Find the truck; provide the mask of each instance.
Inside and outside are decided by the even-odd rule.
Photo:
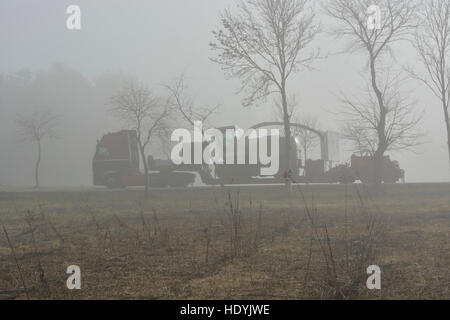
[[[246,184],[263,184],[284,183],[287,179],[299,183],[352,183],[359,181],[366,183],[374,182],[373,157],[352,155],[350,164],[338,164],[332,167],[326,159],[301,161],[300,147],[295,139],[291,139],[291,149],[290,170],[285,169],[284,137],[279,137],[279,162],[280,166],[277,173],[269,177],[263,177],[259,175],[261,164],[218,164],[211,165],[205,163],[197,164],[182,164],[176,165],[170,160],[155,159],[151,154],[147,159],[149,171],[149,186],[154,187],[186,187],[197,182],[207,185]],[[109,188],[124,188],[130,186],[145,186],[145,175],[140,168],[140,156],[136,132],[132,130],[123,130],[118,132],[109,132],[97,141],[95,153],[92,161],[93,177],[93,184],[97,186],[105,186]],[[391,161],[390,156],[385,156],[383,164],[383,182],[388,183],[395,183],[400,180],[404,181],[404,172],[397,161]],[[203,147],[208,146],[205,141]]]
[[[351,168],[356,179],[357,179],[364,183],[368,183],[372,182],[375,178],[374,165],[374,158],[371,156],[360,156],[352,155],[351,160]],[[400,179],[403,183],[405,180],[405,171],[401,169],[398,161],[392,161],[388,155],[383,157],[382,176],[382,181],[385,183],[397,183]]]
[[[130,186],[145,186],[145,175],[140,168],[140,155],[137,140],[137,135],[135,130],[123,130],[118,132],[110,132],[97,141],[95,154],[92,161],[93,177],[93,184],[97,186],[105,186],[109,188],[124,188]],[[195,181],[195,175],[191,172],[179,172],[184,168],[176,167],[172,165],[168,166],[168,162],[164,160],[160,160],[154,161],[151,155],[148,159],[150,174],[149,182],[151,187],[180,186],[187,186]],[[187,171],[194,171],[201,168],[192,167]]]

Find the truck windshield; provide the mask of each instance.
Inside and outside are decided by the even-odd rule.
[[[99,147],[97,151],[97,156],[105,157],[109,156],[109,152],[108,148],[104,147]]]

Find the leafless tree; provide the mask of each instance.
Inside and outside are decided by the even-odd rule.
[[[423,113],[414,112],[415,101],[407,98],[411,93],[401,91],[401,79],[396,77],[384,80],[384,86],[380,88],[383,99],[384,109],[383,130],[380,126],[381,113],[376,95],[373,91],[370,84],[366,85],[365,94],[359,97],[350,98],[342,97],[342,109],[339,114],[345,119],[346,125],[344,128],[344,138],[352,142],[354,146],[354,151],[363,154],[367,154],[374,156],[380,147],[379,139],[380,135],[383,136],[384,152],[393,150],[398,151],[409,149],[413,149],[420,144],[423,133],[418,130],[418,126],[422,118]]]
[[[26,115],[18,115],[16,119],[16,123],[20,134],[24,141],[36,144],[38,153],[35,165],[35,188],[39,188],[39,170],[42,154],[42,144],[44,140],[57,138],[56,133],[56,128],[60,122],[60,118],[51,108],[46,110],[36,110],[30,114]]]
[[[122,89],[118,94],[111,97],[110,102],[111,106],[110,110],[113,115],[126,123],[128,129],[135,130],[137,135],[137,141],[143,163],[145,178],[145,195],[148,196],[149,186],[149,178],[148,165],[145,152],[151,141],[167,127],[167,120],[170,113],[169,103],[165,103],[151,91],[142,83],[131,82]]]
[[[170,83],[163,86],[169,91],[169,101],[173,109],[176,110],[182,121],[189,124],[189,125],[194,126],[194,122],[197,121],[204,123],[209,120],[209,118],[217,112],[220,107],[220,103],[214,106],[198,106],[194,101],[189,95],[187,91],[187,87],[184,74],[175,79]]]
[[[213,106],[201,106],[197,105],[188,92],[188,88],[186,84],[186,78],[184,73],[170,83],[163,86],[169,91],[169,96],[168,100],[172,109],[176,112],[178,122],[184,123],[194,127],[196,121],[202,122],[202,134],[206,129],[206,127],[210,125],[210,118],[217,113],[221,105],[217,104]],[[203,170],[211,172],[212,166],[203,165]]]
[[[420,5],[419,27],[416,33],[414,44],[420,58],[426,69],[426,75],[421,75],[411,68],[408,68],[409,73],[414,78],[425,84],[428,88],[440,101],[444,114],[444,119],[447,131],[447,141],[450,165],[450,120],[449,116],[450,94],[450,67],[448,59],[450,59],[450,1],[446,0],[426,0]]]
[[[342,130],[342,137],[352,143],[352,147],[351,151],[356,153],[357,155],[362,156],[368,155],[369,156],[373,156],[376,143],[376,139],[373,139],[373,136],[368,135],[365,127],[356,122],[347,122]]]
[[[319,55],[319,51],[305,52],[308,48],[320,29],[316,21],[312,6],[313,1],[307,0],[241,0],[238,5],[236,14],[226,9],[221,15],[221,27],[213,33],[216,41],[209,45],[213,51],[217,52],[217,56],[211,60],[218,63],[229,76],[242,80],[241,90],[247,93],[242,105],[247,106],[263,101],[273,93],[277,94],[282,104],[284,128],[286,139],[286,171],[291,167],[289,161],[291,132],[289,124],[288,95],[288,81],[293,74],[301,70],[310,68],[311,64]]]
[[[352,101],[348,98],[344,101],[350,116],[364,123],[363,129],[369,131],[374,144],[374,160],[375,184],[380,185],[382,181],[382,171],[383,157],[388,148],[393,148],[397,145],[403,147],[410,144],[413,130],[417,122],[413,120],[403,121],[403,117],[412,111],[409,104],[396,92],[387,85],[393,80],[386,72],[386,61],[393,52],[392,45],[398,41],[406,39],[415,27],[416,0],[330,0],[324,7],[325,12],[340,24],[332,32],[338,37],[344,37],[350,40],[346,52],[356,52],[361,51],[366,54],[370,78],[368,87],[369,91],[366,101]],[[374,9],[374,4],[381,14],[381,20],[370,24],[368,15],[369,9]]]
[[[288,97],[287,102],[287,113],[289,122],[290,124],[298,111],[298,103],[296,94],[292,94]],[[272,117],[278,121],[280,122],[284,122],[284,112],[283,107],[280,101],[276,99],[274,99],[273,103]],[[282,127],[281,130],[282,134],[284,134],[284,130]]]
[[[291,130],[293,130],[292,134],[299,142],[304,158],[305,164],[310,151],[314,150],[320,140],[316,132],[303,128],[296,127]],[[291,95],[288,101],[288,118],[290,123],[294,122],[295,123],[303,125],[309,128],[317,130],[318,128],[318,117],[311,115],[298,115],[298,104],[297,99],[295,95]],[[273,110],[273,114],[274,118],[282,122],[283,120],[283,108],[281,104],[277,101],[275,101]]]
[[[289,121],[291,121],[294,116],[298,111],[298,107],[299,105],[296,94],[291,94],[287,99],[287,113]],[[281,122],[283,122],[284,117],[284,113],[283,106],[279,100],[275,99],[274,98],[273,105],[273,118]]]

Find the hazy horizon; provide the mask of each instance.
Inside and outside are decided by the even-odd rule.
[[[25,91],[14,91],[10,80],[0,82],[0,185],[32,185],[35,156],[34,146],[22,142],[18,139],[14,122],[16,115],[41,106],[55,108],[62,118],[58,140],[45,142],[41,175],[42,185],[90,185],[92,178],[91,162],[96,140],[109,131],[121,130],[124,126],[108,114],[105,100],[120,88],[125,78],[134,77],[144,82],[158,94],[165,94],[161,85],[185,73],[190,93],[199,105],[222,105],[220,112],[211,119],[214,126],[238,125],[245,128],[273,118],[273,97],[260,106],[245,108],[241,105],[242,95],[236,94],[241,84],[237,79],[227,79],[219,66],[209,60],[213,55],[208,46],[212,38],[211,31],[219,24],[219,11],[233,6],[234,0],[105,1],[12,1],[0,0],[0,79],[10,76],[21,70],[30,70],[34,77]],[[298,72],[292,80],[290,90],[298,97],[300,114],[318,115],[321,130],[339,131],[343,124],[334,113],[339,105],[338,93],[342,92],[350,94],[358,92],[365,66],[363,53],[341,54],[347,41],[337,40],[324,32],[313,43],[311,49],[320,48],[325,57],[314,64],[314,70]],[[414,152],[389,152],[392,159],[396,159],[405,170],[407,182],[438,182],[449,181],[450,175],[446,145],[446,131],[439,101],[419,83],[409,80],[406,85],[417,104],[417,112],[424,108],[425,114],[421,129],[427,132],[424,143]],[[424,71],[409,43],[403,42],[396,47],[395,56],[398,65],[410,65],[419,71]],[[66,28],[66,8],[73,3],[81,7],[82,30],[72,32]],[[348,146],[341,144],[341,163],[349,161]],[[325,31],[333,26],[329,19],[320,14],[316,17],[321,20]]]

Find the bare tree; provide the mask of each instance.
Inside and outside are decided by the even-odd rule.
[[[373,136],[369,135],[365,127],[357,122],[347,122],[342,130],[342,137],[352,143],[352,152],[356,152],[360,156],[364,156],[366,155],[373,156],[376,146],[376,137],[374,140]]]
[[[149,186],[149,178],[148,165],[145,153],[148,146],[152,139],[167,127],[167,118],[170,112],[168,103],[162,103],[161,99],[155,96],[144,84],[132,82],[125,86],[117,95],[110,97],[110,102],[111,106],[110,110],[113,115],[119,119],[125,122],[129,129],[136,131],[138,145],[143,163],[145,176],[145,195],[148,196]]]
[[[174,80],[170,83],[163,86],[169,91],[169,100],[172,108],[177,111],[178,115],[181,117],[182,121],[187,123],[193,127],[195,121],[200,121],[203,123],[209,120],[210,117],[215,114],[220,107],[220,103],[214,106],[200,106],[196,105],[192,98],[188,95],[187,91],[187,87],[184,74]]]
[[[47,110],[36,110],[30,114],[26,115],[18,115],[16,119],[16,123],[20,134],[24,141],[36,144],[38,153],[35,165],[35,188],[39,188],[40,185],[39,180],[39,171],[42,154],[42,144],[44,140],[56,138],[56,128],[59,124],[60,118],[53,110],[49,109]]]
[[[243,101],[245,107],[263,100],[273,93],[278,94],[283,111],[283,120],[286,139],[286,170],[290,169],[290,144],[291,132],[289,124],[288,95],[288,81],[293,74],[305,68],[310,68],[311,63],[319,56],[318,52],[305,52],[319,31],[311,5],[312,1],[308,0],[240,0],[236,14],[226,9],[221,15],[221,27],[213,33],[216,42],[210,44],[211,49],[217,52],[217,56],[211,60],[221,65],[223,69],[229,76],[239,78],[242,82],[241,91],[245,90],[247,94]]]
[[[350,116],[365,123],[363,128],[375,134],[369,136],[374,138],[374,160],[375,184],[380,185],[382,181],[382,172],[383,156],[389,147],[394,148],[395,144],[402,145],[401,140],[408,140],[416,122],[415,120],[407,121],[401,126],[403,115],[412,110],[406,106],[400,107],[405,101],[387,85],[392,79],[383,69],[385,57],[392,53],[392,45],[397,42],[406,38],[415,27],[414,22],[414,16],[416,9],[416,1],[410,0],[333,0],[328,2],[324,9],[327,14],[338,21],[340,25],[332,32],[339,37],[344,37],[350,40],[347,51],[352,52],[362,51],[366,54],[370,77],[368,89],[369,95],[366,101],[352,101],[345,99],[345,104],[348,108]],[[368,10],[375,7],[381,14],[381,20],[371,24],[369,22]],[[393,127],[397,128],[398,132],[392,133]],[[387,120],[391,117],[390,125]],[[404,143],[409,146],[410,141]]]
[[[309,128],[317,130],[318,128],[318,117],[311,115],[298,115],[298,104],[296,96],[293,93],[288,100],[288,115],[289,123],[295,122]],[[301,128],[295,127],[292,134],[296,138],[300,145],[304,158],[305,164],[307,159],[309,151],[314,150],[320,140],[316,132],[314,132],[305,128]],[[273,110],[273,114],[274,118],[282,122],[283,120],[283,108],[281,104],[277,101],[275,101]]]
[[[383,99],[384,106],[383,117],[383,130],[381,127],[381,113],[376,95],[373,91],[370,84],[366,85],[365,93],[362,97],[350,99],[346,97],[342,98],[342,108],[339,114],[345,119],[346,125],[344,129],[344,138],[352,142],[357,153],[375,156],[380,147],[380,135],[383,136],[383,146],[384,152],[393,150],[398,151],[409,149],[413,149],[420,144],[423,133],[418,130],[418,126],[422,118],[423,113],[414,112],[415,101],[407,98],[410,94],[401,90],[400,84],[402,80],[395,78],[389,78],[384,81],[384,86],[380,88]]]
[[[209,124],[209,122],[211,117],[218,112],[218,110],[221,106],[219,103],[214,106],[198,106],[188,93],[185,76],[184,73],[170,83],[163,86],[169,91],[169,98],[168,100],[172,109],[177,112],[177,120],[181,120],[181,122],[190,125],[194,127],[196,121],[200,121],[202,125],[201,129],[203,134]],[[203,165],[202,169],[212,174],[213,166]]]
[[[295,94],[292,94],[288,97],[287,102],[287,110],[288,120],[290,124],[295,115],[298,111],[298,105],[297,98]],[[284,123],[284,112],[283,107],[280,101],[276,99],[275,98],[273,102],[272,115],[273,119],[275,119],[280,122]],[[285,136],[285,132],[284,128],[281,128],[281,134]],[[291,135],[295,136],[295,133]]]
[[[421,6],[419,27],[415,37],[414,45],[426,69],[426,75],[420,75],[412,69],[408,68],[410,75],[425,84],[428,88],[440,101],[444,114],[444,119],[447,131],[447,141],[449,157],[449,165],[450,163],[450,120],[449,116],[450,94],[450,66],[447,60],[450,59],[450,1],[446,0],[425,0]]]
[[[298,111],[298,104],[297,97],[295,94],[291,94],[287,99],[287,115],[290,123],[294,116]],[[275,99],[274,98],[273,113],[273,118],[277,120],[278,121],[283,122],[284,118],[284,111],[283,106],[279,100]]]

